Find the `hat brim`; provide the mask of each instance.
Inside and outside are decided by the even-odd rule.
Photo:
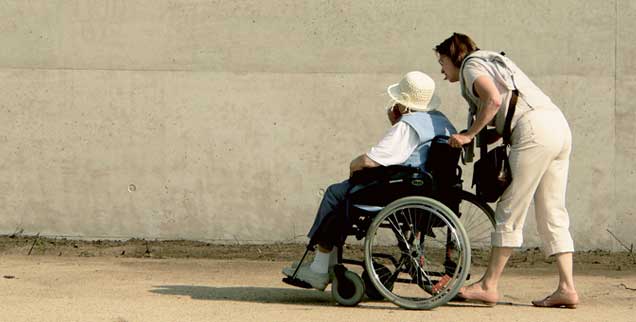
[[[430,101],[426,104],[417,104],[408,102],[404,102],[404,101],[400,99],[401,95],[399,88],[399,83],[391,85],[387,88],[387,92],[391,99],[398,103],[399,103],[413,110],[423,112],[435,110],[439,108],[441,104],[440,98],[434,92]]]

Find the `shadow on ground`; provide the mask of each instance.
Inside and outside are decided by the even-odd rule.
[[[334,305],[330,293],[311,290],[280,288],[258,287],[217,287],[184,285],[164,285],[156,287],[149,292],[165,295],[189,296],[193,299],[204,300],[222,300],[267,303],[294,304]]]
[[[245,302],[268,303],[305,305],[307,304],[319,306],[332,306],[336,305],[331,296],[330,292],[322,292],[315,290],[292,289],[286,288],[256,287],[217,287],[185,285],[164,285],[156,287],[149,292],[163,295],[188,296],[193,299],[200,300],[238,301]],[[361,303],[364,303],[364,308],[371,309],[400,309],[396,306],[391,305],[387,306],[381,305],[381,301],[373,301],[366,299]],[[447,303],[447,306],[460,308],[463,307],[486,307],[482,305],[463,302]],[[520,304],[515,304],[508,302],[500,302],[499,304],[504,305],[527,306]]]

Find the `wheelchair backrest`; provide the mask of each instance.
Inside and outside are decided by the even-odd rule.
[[[432,141],[425,166],[427,172],[431,173],[435,184],[442,187],[449,187],[461,183],[461,169],[458,165],[462,149],[452,148],[448,143],[449,136],[436,136]]]

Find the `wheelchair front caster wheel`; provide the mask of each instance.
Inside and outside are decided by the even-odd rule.
[[[332,284],[332,295],[336,302],[344,306],[356,306],[362,299],[364,295],[364,283],[360,276],[353,272],[348,270],[342,265],[336,265],[334,268],[334,278]]]

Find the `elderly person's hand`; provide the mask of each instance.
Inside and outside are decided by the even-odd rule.
[[[350,166],[350,177],[352,177],[354,172],[361,170],[365,168],[371,168],[381,166],[381,165],[370,158],[365,154],[362,154],[351,161]]]
[[[455,134],[451,135],[449,141],[449,145],[454,148],[460,148],[464,145],[468,144],[469,143],[473,140],[473,136],[468,135],[464,133],[460,133],[462,134]]]
[[[395,104],[391,106],[387,111],[388,118],[391,124],[391,125],[395,125],[400,119],[402,114],[397,104]]]

